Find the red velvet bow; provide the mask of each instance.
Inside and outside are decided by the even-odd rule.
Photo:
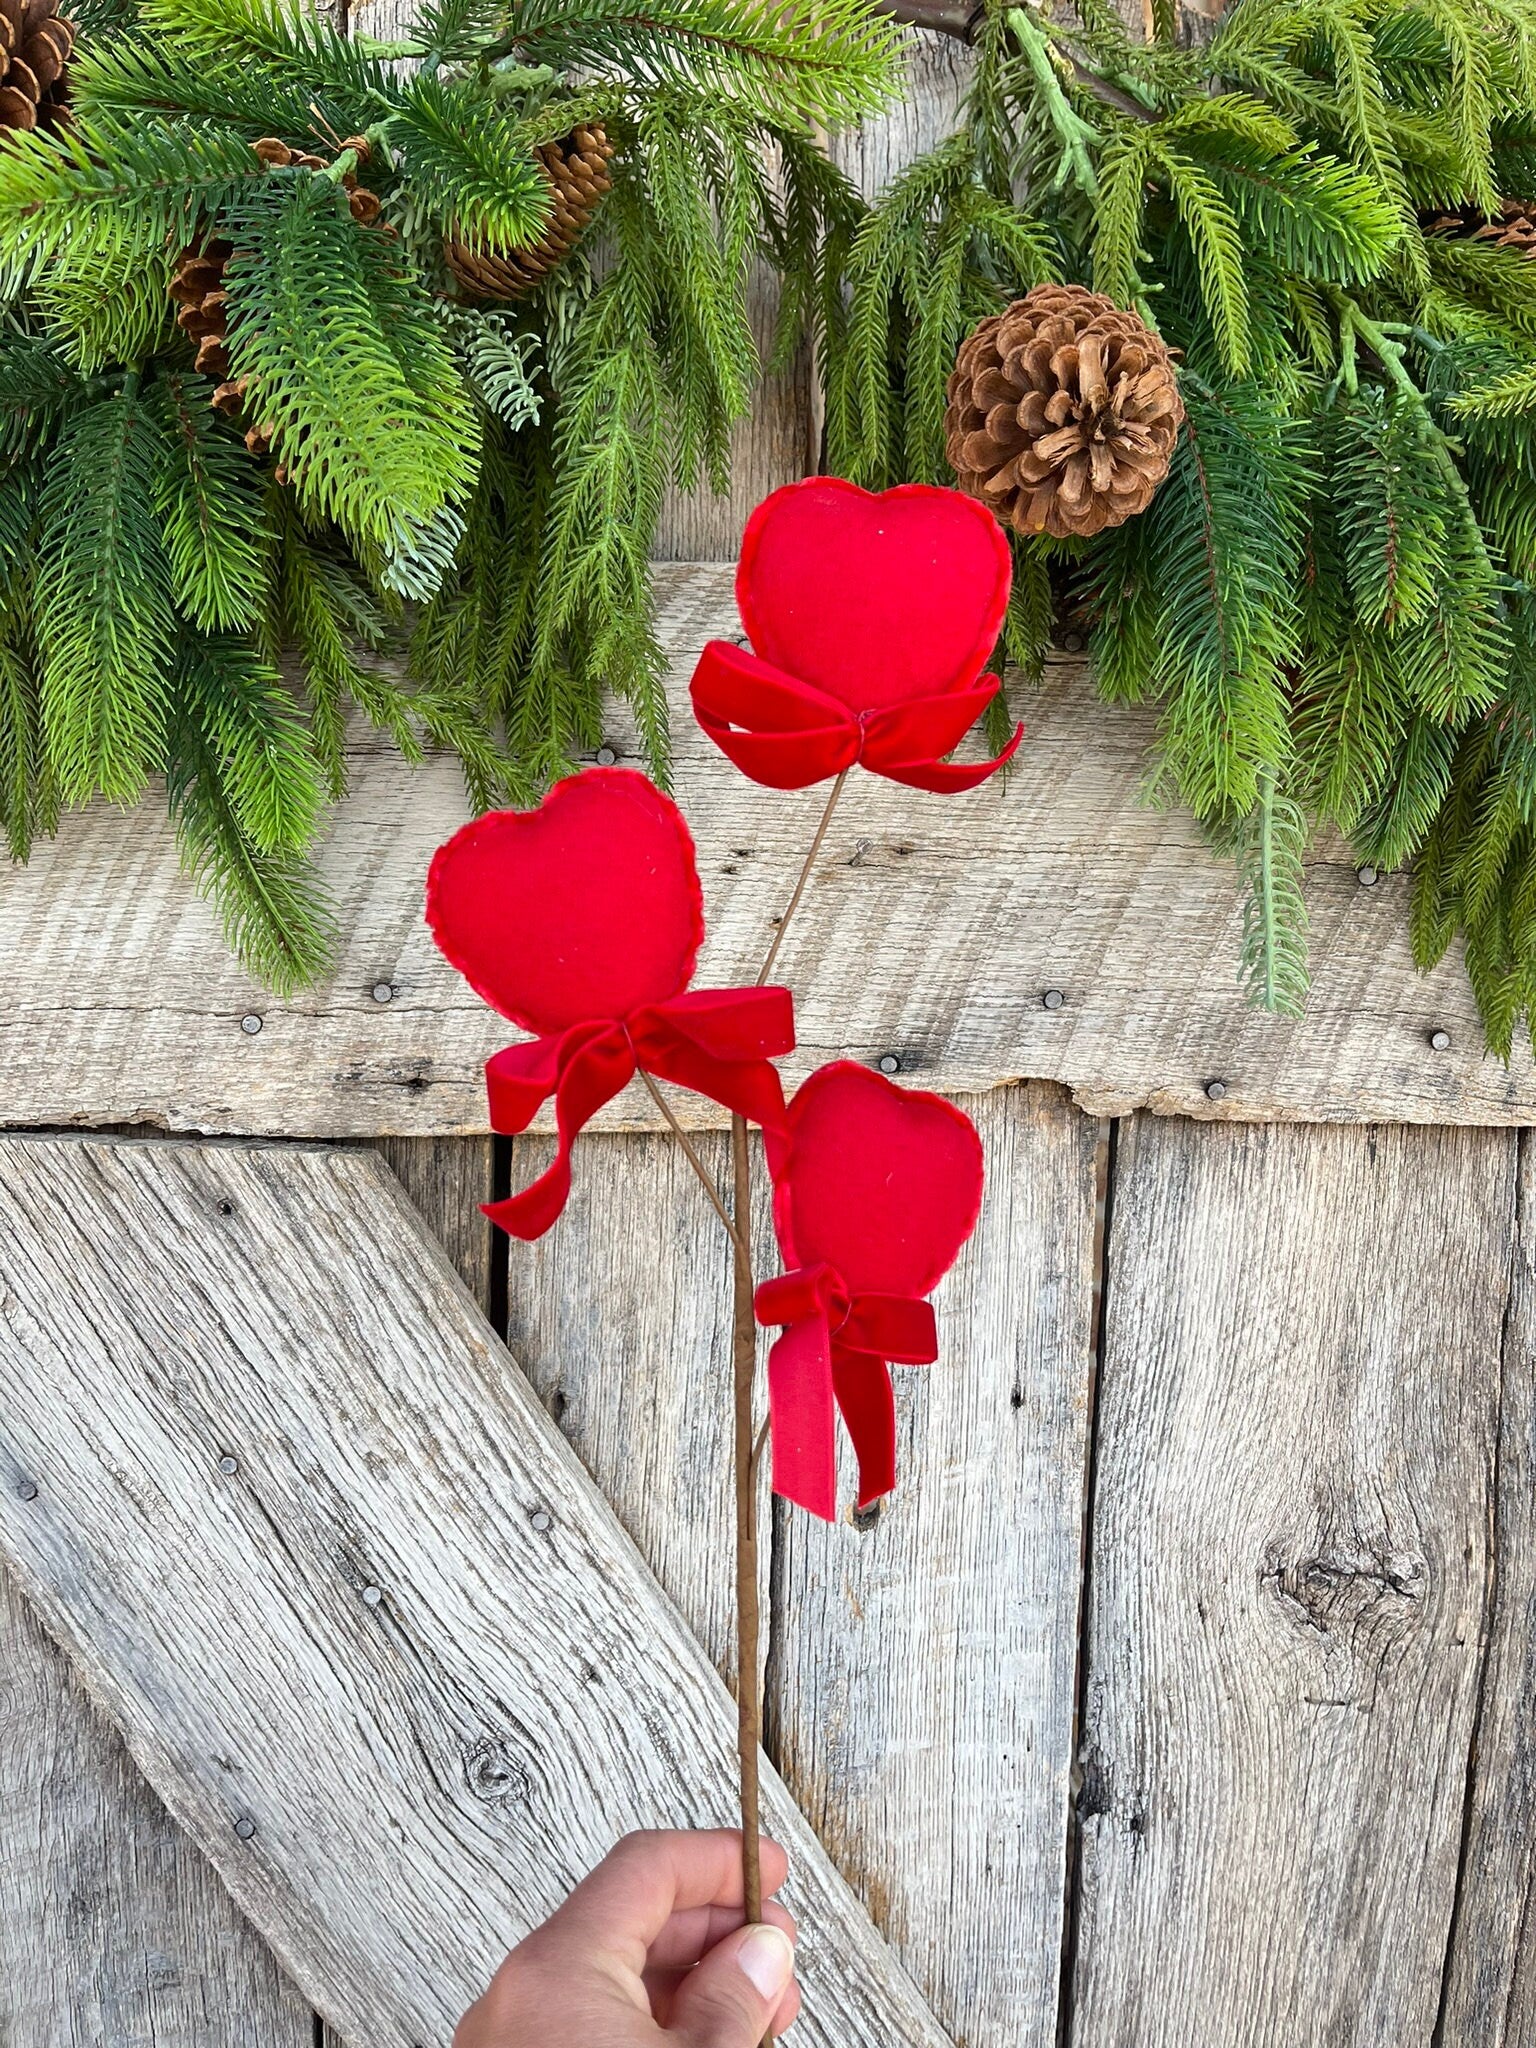
[[[528,1188],[484,1210],[496,1223],[518,1238],[537,1238],[557,1219],[570,1191],[570,1148],[585,1123],[641,1070],[699,1092],[774,1130],[785,1114],[781,1084],[771,1059],[794,1048],[793,1000],[783,987],[688,992],[703,932],[702,900],[691,838],[676,806],[640,774],[625,769],[594,769],[556,784],[534,812],[494,812],[465,827],[437,851],[428,879],[427,917],[440,948],[489,1004],[536,1036],[496,1054],[486,1065],[491,1123],[498,1132],[521,1133],[551,1094],[555,1099],[559,1149],[551,1166]]]
[[[1007,540],[989,509],[956,491],[916,484],[873,495],[837,478],[818,477],[781,488],[757,507],[747,525],[737,576],[738,606],[754,651],[716,640],[703,649],[691,686],[695,712],[703,729],[744,773],[771,788],[801,788],[859,763],[877,774],[918,789],[948,793],[974,788],[1012,757],[1022,738],[1022,725],[999,757],[979,765],[943,761],[999,692],[998,678],[983,671],[1006,612],[1012,570]]]
[[[836,1513],[835,1411],[841,1411],[859,1459],[859,1506],[880,1497],[895,1485],[895,1417],[889,1363],[926,1364],[937,1358],[936,1327],[927,1296],[955,1259],[978,1216],[984,1175],[979,1137],[963,1113],[939,1097],[908,1090],[853,1062],[837,1062],[819,1069],[797,1091],[780,1129],[767,1133],[775,1187],[775,1225],[789,1271],[756,1290],[757,1321],[786,1327],[769,1356],[774,1490],[828,1520]]]
[[[756,1293],[756,1317],[764,1326],[788,1326],[770,1354],[769,1381],[774,1490],[830,1521],[836,1514],[834,1401],[844,1420],[859,1460],[858,1506],[863,1507],[893,1489],[896,1478],[895,1407],[888,1363],[929,1364],[937,1358],[937,1329],[932,1305],[923,1298],[869,1293],[853,1294],[833,1267],[825,1264],[796,1270],[762,1284]]]

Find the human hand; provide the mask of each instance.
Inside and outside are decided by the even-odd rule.
[[[732,1831],[637,1833],[624,1838],[554,1914],[510,1954],[481,2000],[466,2014],[455,2035],[454,2048],[551,2048],[568,2043],[591,2048],[757,2048],[767,2032],[782,2033],[799,2013],[800,1993],[793,1981],[795,1924],[775,1902],[764,1906],[764,1926],[744,1925],[740,1835]],[[776,1843],[762,1839],[764,1894],[776,1893],[787,1875],[787,1856]]]

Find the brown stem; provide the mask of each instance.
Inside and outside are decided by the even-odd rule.
[[[737,1227],[717,1185],[663,1094],[649,1073],[640,1067],[640,1076],[672,1132],[726,1230],[738,1254],[746,1250],[739,1237]]]
[[[762,1736],[759,1577],[754,1407],[757,1350],[750,1234],[750,1150],[746,1119],[736,1114],[731,1126],[735,1225],[733,1232],[733,1369],[736,1543],[738,1749],[745,1914],[750,1923],[762,1919],[759,1758]]]
[[[787,907],[780,920],[757,977],[757,985],[761,986],[767,982],[809,881],[816,857],[824,840],[849,772],[845,768],[834,782]]]

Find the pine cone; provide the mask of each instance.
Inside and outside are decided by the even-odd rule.
[[[471,298],[506,301],[530,292],[572,252],[613,181],[607,166],[615,150],[601,124],[579,127],[565,141],[542,144],[536,152],[553,189],[553,213],[539,242],[504,255],[451,238],[444,249],[450,270]]]
[[[946,452],[962,489],[983,501],[1020,534],[1089,537],[1142,513],[1167,473],[1184,413],[1170,351],[1137,315],[1080,286],[1045,284],[979,325],[963,344],[947,389]]]
[[[248,379],[234,378],[227,340],[227,294],[224,287],[226,267],[234,253],[234,244],[215,236],[195,243],[183,254],[168,288],[178,305],[177,324],[198,344],[194,367],[217,382],[212,401],[214,408],[235,419],[243,413]],[[325,169],[325,159],[294,149],[276,138],[265,138],[252,145],[255,153],[267,167]],[[353,218],[365,226],[377,219],[382,204],[376,195],[359,184],[354,173],[342,179]],[[270,450],[273,430],[269,423],[251,426],[245,434],[246,446],[254,456],[265,456]],[[355,149],[364,164],[368,160],[369,148],[364,138],[352,138],[342,147]],[[1,9],[12,0],[0,0]]]
[[[0,0],[0,130],[54,129],[68,122],[68,68],[76,33],[73,22],[58,15],[58,0]]]
[[[1497,245],[1515,250],[1528,258],[1536,254],[1536,203],[1524,200],[1506,199],[1500,202],[1498,214],[1491,218],[1479,208],[1469,207],[1451,213],[1427,211],[1419,217],[1425,233],[1460,239],[1493,241]]]

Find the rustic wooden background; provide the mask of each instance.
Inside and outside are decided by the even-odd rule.
[[[1135,806],[1146,718],[1101,706],[1065,659],[1033,703],[1020,772],[962,804],[860,785],[838,822],[788,958],[811,1056],[881,1057],[965,1099],[985,1138],[990,1186],[981,1231],[939,1297],[943,1363],[900,1378],[903,1487],[878,1513],[827,1528],[777,1508],[765,1559],[772,1823],[792,1842],[805,1939],[807,2048],[1048,2048],[1532,2048],[1536,2034],[1529,1914],[1536,1848],[1536,1451],[1530,1061],[1486,1062],[1455,962],[1425,982],[1406,960],[1399,884],[1362,885],[1336,848],[1310,866],[1319,984],[1303,1021],[1254,1019],[1234,985],[1236,893],[1182,821]],[[486,1137],[478,1072],[496,1028],[433,962],[418,913],[425,854],[463,815],[451,768],[410,775],[367,741],[329,850],[350,933],[334,985],[279,1005],[238,975],[175,870],[157,814],[89,813],[0,894],[0,1555],[0,2048],[299,2048],[439,2048],[492,1960],[624,1826],[730,1817],[727,1275],[718,1229],[669,1141],[630,1103],[585,1143],[570,1211],[539,1247],[495,1241],[476,1204],[536,1170],[547,1140]],[[758,800],[680,727],[679,792],[698,833],[722,979],[750,958],[795,866],[813,803]],[[812,417],[804,364],[743,435],[734,497],[669,508],[665,619],[680,683],[702,638],[731,629],[728,559],[746,506],[806,464]],[[871,188],[943,125],[964,66],[951,47],[916,43],[909,105],[838,149]],[[393,0],[353,13],[384,33]]]

